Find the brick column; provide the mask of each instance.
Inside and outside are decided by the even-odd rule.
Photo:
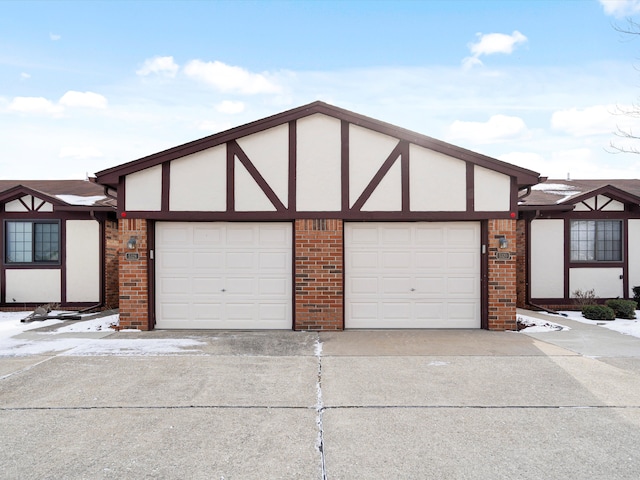
[[[118,220],[106,219],[104,222],[104,229],[105,245],[104,288],[105,308],[110,309],[118,308],[119,304],[119,247]]]
[[[516,270],[517,308],[524,308],[526,303],[527,283],[527,279],[526,264],[527,260],[526,249],[526,220],[521,219],[516,222],[516,241],[517,247]]]
[[[516,330],[516,324],[516,220],[499,220],[493,219],[488,221],[488,239],[489,243],[488,254],[488,326],[490,330]],[[502,236],[508,241],[508,248],[500,248],[499,243]]]
[[[148,243],[147,230],[148,232],[147,221],[143,219],[119,219],[120,242],[119,249],[119,288],[120,324],[121,328],[135,328],[141,330],[149,330],[149,320],[148,311],[149,294],[147,247]],[[128,249],[127,244],[132,236],[136,238],[136,245],[134,249]],[[139,254],[137,259],[126,259],[126,253]]]
[[[295,221],[295,297],[294,301],[295,321],[294,330],[340,330],[344,329],[343,311],[343,220],[326,219],[302,219]]]

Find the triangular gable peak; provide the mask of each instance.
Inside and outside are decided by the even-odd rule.
[[[284,219],[319,214],[345,218],[380,218],[401,213],[404,219],[425,218],[425,213],[451,212],[449,219],[487,218],[492,217],[509,218],[516,208],[517,189],[538,183],[539,174],[401,128],[319,102],[314,103],[192,142],[98,173],[96,182],[118,189],[120,211],[142,218],[241,219],[260,214],[261,218]]]
[[[54,212],[54,207],[64,205],[64,202],[46,194],[22,185],[18,185],[1,193],[0,194],[0,204],[2,204],[4,212],[42,212]]]
[[[592,212],[596,211],[609,212],[632,210],[637,210],[640,205],[640,197],[620,189],[612,185],[606,185],[565,199],[558,204],[567,205],[573,205],[573,210],[577,212]]]

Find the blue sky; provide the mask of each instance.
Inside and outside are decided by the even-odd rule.
[[[633,105],[640,96],[640,36],[622,36],[614,27],[625,27],[628,18],[640,20],[640,0],[451,1],[350,1],[228,2],[82,1],[0,1],[0,178],[77,178],[300,105],[321,100],[558,178],[640,178],[640,154],[612,154],[610,145],[640,148],[640,141],[631,144],[613,134],[618,127],[640,132],[640,121],[614,112]]]

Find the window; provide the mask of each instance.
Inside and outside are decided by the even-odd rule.
[[[8,221],[5,224],[5,257],[6,263],[58,263],[60,259],[60,233],[59,223],[55,222]]]
[[[571,243],[570,247],[571,251],[571,261],[578,262],[603,262],[622,261],[622,221],[618,220],[577,220],[571,222]]]

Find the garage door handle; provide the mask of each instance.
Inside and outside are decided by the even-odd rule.
[[[226,289],[221,289],[221,292],[226,292]]]
[[[412,292],[416,290],[415,288],[411,288],[410,291],[412,291]]]

